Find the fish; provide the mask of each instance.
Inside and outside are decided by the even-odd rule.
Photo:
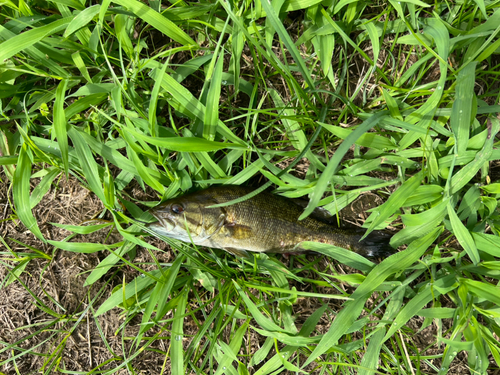
[[[300,246],[303,241],[313,241],[333,245],[347,249],[367,257],[385,257],[396,252],[389,244],[390,235],[381,231],[372,231],[367,237],[360,241],[366,230],[356,227],[350,228],[333,225],[319,215],[311,215],[302,220],[298,220],[303,212],[303,208],[290,199],[264,191],[246,200],[223,207],[210,207],[219,204],[229,202],[252,192],[256,188],[230,185],[212,186],[212,187],[168,200],[149,211],[157,221],[148,224],[148,228],[156,233],[185,242],[207,247],[222,249],[236,256],[248,257],[248,252],[292,254],[308,251]]]

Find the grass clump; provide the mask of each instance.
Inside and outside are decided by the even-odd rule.
[[[500,196],[498,134],[499,130],[498,39],[500,10],[496,2],[428,3],[417,0],[387,3],[292,1],[145,3],[133,0],[87,3],[68,1],[5,2],[0,13],[0,142],[4,212],[2,220],[2,303],[26,311],[24,318],[11,311],[1,331],[0,367],[7,373],[172,373],[176,374],[377,373],[492,373],[500,366],[498,260],[500,253],[498,202]],[[273,186],[277,195],[309,199],[303,218],[319,206],[348,217],[349,206],[368,200],[372,207],[366,220],[351,215],[351,220],[363,222],[368,231],[388,228],[395,233],[390,243],[401,250],[379,263],[325,244],[309,243],[305,246],[323,255],[307,255],[286,259],[262,253],[250,260],[238,259],[218,250],[201,249],[166,238],[144,237],[143,227],[132,219],[145,220],[147,208],[181,193],[215,184]],[[65,294],[63,284],[75,292]]]

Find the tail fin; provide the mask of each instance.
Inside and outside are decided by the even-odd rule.
[[[367,237],[360,241],[355,245],[353,250],[357,253],[363,256],[373,258],[384,258],[394,254],[397,250],[390,246],[390,240],[393,235],[380,231],[372,231]],[[363,234],[365,232],[360,230]]]

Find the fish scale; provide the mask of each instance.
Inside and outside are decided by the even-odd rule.
[[[265,191],[247,200],[223,207],[210,207],[217,204],[229,202],[252,192],[255,188],[238,186],[216,186],[169,200],[149,211],[159,221],[149,224],[149,228],[158,233],[187,242],[192,242],[198,245],[222,249],[238,256],[245,256],[246,252],[297,253],[304,251],[300,244],[304,241],[312,241],[330,244],[351,250],[364,256],[383,257],[396,252],[389,244],[390,236],[383,232],[373,231],[361,242],[364,230],[360,228],[342,228],[329,224],[313,216],[298,220],[304,209],[291,200]]]

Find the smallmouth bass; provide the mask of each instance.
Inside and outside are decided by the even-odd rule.
[[[359,241],[366,230],[359,228],[339,228],[313,216],[297,220],[304,210],[292,200],[265,191],[245,201],[224,207],[208,208],[213,205],[230,201],[241,197],[253,191],[253,187],[227,186],[216,186],[169,200],[149,211],[159,221],[148,224],[149,229],[166,236],[186,242],[209,247],[222,249],[238,256],[247,256],[246,251],[291,254],[305,251],[299,244],[304,241],[312,241],[330,244],[351,250],[364,256],[373,257],[384,257],[396,252],[389,244],[390,235],[379,231],[372,232],[363,241]]]

